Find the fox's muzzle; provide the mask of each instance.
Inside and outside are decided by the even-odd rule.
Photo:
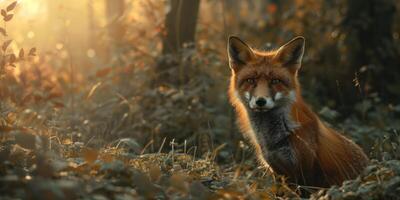
[[[259,97],[252,96],[249,102],[249,106],[250,108],[255,110],[256,111],[265,111],[271,109],[275,107],[275,103],[273,99],[271,97],[267,97],[263,96]]]

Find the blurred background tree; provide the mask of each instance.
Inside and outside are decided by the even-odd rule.
[[[163,48],[162,52],[165,54],[172,53],[176,53],[182,48],[185,43],[194,44],[195,42],[195,37],[198,14],[200,4],[200,0],[171,0],[168,5],[165,6],[167,11],[165,19],[165,31],[162,44]]]
[[[345,35],[344,44],[346,46],[345,57],[347,64],[346,76],[341,77],[344,84],[341,89],[347,98],[351,105],[374,92],[378,92],[380,97],[384,98],[384,101],[394,103],[399,101],[400,93],[400,70],[398,69],[400,65],[399,47],[394,40],[394,30],[396,9],[395,0],[375,1],[377,0],[357,1],[347,1],[347,8],[342,23],[342,30]],[[356,82],[358,90],[350,86]],[[353,83],[349,81],[345,82],[345,80],[353,80]]]
[[[120,49],[124,49],[124,45],[125,41],[123,40],[126,29],[125,25],[122,22],[125,10],[125,1],[123,0],[105,0],[106,13],[106,17],[108,21],[107,27],[110,40],[109,41],[109,45],[110,47],[108,55],[111,55],[117,53],[122,53]]]

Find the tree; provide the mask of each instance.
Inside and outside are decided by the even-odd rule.
[[[108,21],[108,32],[110,39],[111,37],[110,51],[113,52],[118,52],[118,48],[122,47],[123,45],[123,40],[121,39],[124,35],[125,31],[125,29],[122,23],[121,22],[121,18],[124,14],[125,8],[125,1],[123,0],[106,0],[106,13]]]
[[[358,73],[354,82],[359,85],[358,91],[361,92],[361,97],[363,97],[371,91],[376,92],[387,102],[393,102],[399,98],[400,94],[400,70],[397,69],[400,67],[400,52],[393,39],[393,28],[396,9],[395,0],[347,0],[348,9],[342,22],[343,31],[346,35],[345,44],[347,50],[346,54],[349,61],[348,64],[349,74],[354,77],[354,73]],[[351,85],[344,88],[352,88],[352,91],[347,90],[344,95],[348,97],[354,97],[355,89]],[[358,98],[352,98],[354,102]],[[353,80],[350,76],[348,79]]]
[[[118,21],[122,15],[123,16],[125,8],[125,4],[124,0],[106,0],[106,13],[109,20],[109,33],[112,38],[117,38],[120,36],[121,36],[122,29],[123,29],[118,22]]]
[[[197,22],[200,0],[170,0],[169,10],[166,15],[165,24],[165,35],[163,38],[163,48],[162,50],[163,54],[177,53],[182,46],[186,43],[194,43],[196,26]]]

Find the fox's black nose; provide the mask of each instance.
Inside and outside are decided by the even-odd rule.
[[[260,99],[259,97],[256,101],[256,105],[259,107],[262,107],[266,105],[267,102],[266,102],[265,98],[260,97]]]

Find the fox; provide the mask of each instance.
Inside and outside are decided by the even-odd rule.
[[[303,99],[301,93],[301,88],[298,78],[298,74],[302,64],[302,60],[305,49],[305,38],[301,36],[296,37],[275,50],[265,51],[254,49],[238,37],[231,35],[228,39],[227,51],[231,76],[228,94],[230,102],[235,110],[237,121],[240,131],[253,147],[255,155],[261,166],[274,174],[282,175],[289,182],[299,185],[321,187],[329,187],[333,185],[340,185],[343,181],[356,178],[369,163],[369,159],[358,145],[340,133],[325,124]]]

